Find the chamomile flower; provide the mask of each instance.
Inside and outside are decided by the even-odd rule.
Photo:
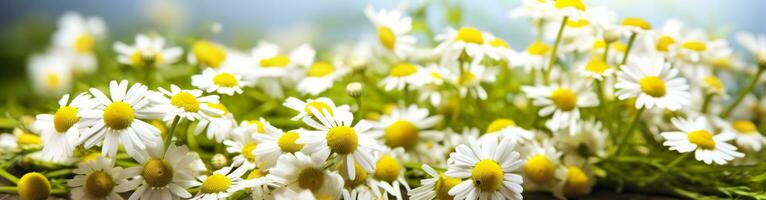
[[[304,144],[299,144],[295,142],[300,136],[298,132],[294,130],[285,132],[280,129],[269,126],[264,134],[253,134],[254,139],[258,144],[252,152],[257,161],[264,163],[265,166],[270,167],[275,164],[280,155],[288,153],[302,152]]]
[[[12,134],[0,134],[0,148],[6,150],[14,151],[19,150],[32,149],[41,147],[44,144],[40,136],[23,130],[19,128],[15,128]]]
[[[196,126],[194,131],[195,135],[199,134],[205,131],[207,139],[214,139],[218,142],[222,142],[223,140],[228,139],[233,129],[237,126],[236,121],[233,115],[223,104],[219,103],[207,103],[208,108],[216,110],[215,112],[203,113],[202,117],[199,122]]]
[[[348,72],[348,68],[341,66],[334,65],[328,62],[318,61],[308,67],[306,71],[305,77],[298,83],[297,87],[298,91],[304,94],[317,95],[328,89],[332,86],[335,81]]]
[[[558,169],[560,165],[560,160],[561,153],[555,149],[553,143],[548,140],[544,140],[541,142],[535,141],[524,146],[522,153],[524,156],[523,175],[525,188],[529,190],[551,190],[556,183],[555,178],[556,169]]]
[[[515,143],[509,138],[500,140],[499,145],[497,140],[482,140],[480,144],[474,139],[468,141],[468,144],[462,144],[456,147],[456,151],[450,154],[450,158],[454,163],[449,164],[445,175],[456,178],[463,179],[463,181],[449,190],[448,194],[458,199],[514,199],[518,200],[522,199],[521,194],[523,190],[522,185],[523,177],[513,172],[520,168],[523,163],[519,158],[519,153],[513,150]]]
[[[595,93],[589,88],[584,87],[583,81],[574,81],[569,84],[555,84],[551,86],[546,86],[542,85],[533,87],[529,86],[523,86],[522,89],[528,97],[534,99],[533,104],[542,107],[538,113],[541,116],[548,116],[552,114],[553,116],[550,120],[546,121],[546,126],[552,130],[558,130],[569,127],[570,133],[575,129],[580,118],[580,109],[583,108],[598,106],[599,102]]]
[[[135,36],[135,44],[131,46],[121,42],[116,42],[113,48],[118,53],[117,62],[137,68],[152,67],[160,67],[174,63],[179,60],[183,51],[180,47],[173,47],[165,48],[165,40],[163,37],[156,35],[149,36],[141,34]]]
[[[561,199],[573,198],[577,198],[590,193],[592,188],[595,183],[595,178],[591,172],[587,169],[576,165],[569,165],[557,168],[556,172],[556,176],[560,180],[557,184],[553,192],[555,196]]]
[[[458,31],[451,28],[446,29],[444,33],[437,35],[435,39],[441,43],[434,49],[434,53],[441,56],[441,65],[446,66],[453,66],[465,62],[482,60],[487,51],[491,50],[491,46],[488,45],[488,42],[485,38],[487,34],[474,27],[461,27]],[[458,59],[463,57],[463,60]]]
[[[223,45],[213,42],[205,40],[197,40],[192,46],[191,51],[188,56],[189,63],[193,64],[197,64],[203,67],[219,68],[230,56],[228,51]]]
[[[749,33],[740,33],[736,35],[736,39],[738,43],[747,49],[750,53],[754,55],[756,61],[761,62],[766,62],[766,36],[762,35],[763,34],[756,35]]]
[[[423,144],[427,141],[437,141],[441,139],[441,132],[429,130],[435,126],[443,118],[440,116],[429,116],[429,109],[420,108],[416,105],[411,105],[408,107],[404,107],[395,109],[389,114],[381,116],[380,121],[373,123],[374,130],[370,132],[377,137],[381,137],[384,144],[391,148],[401,147],[408,152],[416,152],[415,155],[420,154],[428,154],[417,144]]]
[[[530,72],[534,70],[538,70],[544,68],[547,61],[547,56],[549,56],[551,50],[551,46],[541,41],[535,41],[527,47],[524,51],[515,53],[512,59],[514,62],[512,66],[522,67],[525,72]]]
[[[195,180],[195,176],[202,171],[206,170],[204,165],[195,152],[190,152],[186,146],[176,146],[171,144],[163,154],[162,147],[156,148],[151,148],[147,153],[142,156],[135,157],[141,166],[139,166],[126,169],[126,173],[131,173],[135,177],[131,180],[125,183],[127,188],[136,190],[130,195],[130,199],[140,199],[144,200],[153,199],[170,199],[191,198],[192,194],[187,191],[188,188],[201,185]]]
[[[348,172],[350,180],[355,180],[355,170],[354,163],[358,163],[365,171],[372,171],[374,163],[371,151],[376,150],[381,151],[386,149],[378,143],[368,131],[373,127],[367,120],[361,120],[352,126],[353,117],[352,113],[344,110],[333,108],[329,110],[325,109],[321,111],[313,107],[308,107],[314,117],[307,117],[303,118],[303,122],[316,130],[312,131],[308,130],[299,131],[299,137],[295,142],[298,144],[304,144],[304,152],[312,152],[312,157],[316,157],[322,159],[326,159],[332,154],[336,155],[335,159],[345,162],[345,170]]]
[[[736,145],[746,151],[756,152],[760,151],[763,145],[766,144],[766,138],[758,131],[757,127],[753,122],[745,120],[738,120],[731,123],[732,132],[736,134],[735,139]]]
[[[41,153],[43,159],[53,161],[62,161],[72,157],[74,149],[78,144],[78,139],[80,136],[80,132],[87,128],[88,125],[79,123],[81,115],[80,110],[87,110],[92,109],[96,106],[96,102],[92,101],[91,96],[85,93],[81,93],[69,102],[69,95],[64,95],[59,101],[59,109],[53,114],[43,114],[37,115],[36,120],[33,125],[37,132],[42,136],[43,146]]]
[[[707,164],[715,163],[721,165],[725,164],[730,161],[736,158],[744,157],[743,153],[738,152],[736,147],[726,142],[736,138],[736,134],[732,133],[725,129],[720,133],[714,135],[713,129],[709,125],[709,121],[704,117],[697,117],[692,120],[689,119],[675,118],[671,120],[673,124],[679,131],[664,132],[660,134],[667,140],[662,144],[669,147],[672,150],[682,153],[686,153],[694,151],[695,158]]]
[[[647,21],[644,19],[636,17],[627,17],[622,20],[619,28],[624,31],[625,34],[634,34],[643,33],[652,29],[652,25]]]
[[[561,17],[568,17],[569,20],[578,21],[585,16],[586,6],[581,0],[556,0],[553,4],[554,9],[553,10],[554,13]]]
[[[425,78],[425,86],[421,87],[418,93],[420,94],[418,99],[421,101],[426,101],[426,100],[435,106],[441,105],[442,101],[442,92],[440,87],[444,84],[446,77],[449,77],[449,71],[446,67],[441,67],[435,64],[431,64],[424,68],[426,74],[429,74],[423,78]]]
[[[376,11],[372,6],[368,6],[365,10],[365,14],[367,17],[373,24],[376,28],[377,36],[381,46],[395,55],[400,58],[406,58],[410,52],[414,50],[414,46],[416,42],[415,36],[409,34],[412,28],[412,18],[405,16],[398,10],[392,10],[388,11],[383,9]]]
[[[383,189],[388,195],[383,195],[383,199],[387,199],[390,194],[398,200],[404,199],[403,195],[409,192],[410,188],[404,177],[404,168],[401,162],[404,155],[404,152],[402,148],[397,148],[393,150],[381,152],[374,152],[375,162],[375,167],[373,173],[373,179],[371,187],[378,187]],[[407,191],[401,191],[402,186]]]
[[[495,82],[496,74],[497,72],[495,68],[487,68],[480,64],[476,63],[472,63],[466,69],[462,69],[462,73],[452,72],[450,79],[459,89],[459,93],[461,97],[465,97],[469,95],[483,100],[487,99],[488,95],[485,89],[481,85],[481,83],[490,83]]]
[[[614,69],[605,62],[597,57],[595,57],[590,59],[582,65],[579,70],[580,75],[590,79],[601,80],[605,80],[606,77],[611,77],[614,73]]]
[[[448,193],[450,189],[462,182],[461,179],[449,177],[442,173],[439,173],[427,164],[423,164],[421,168],[423,169],[430,178],[420,179],[421,186],[412,190],[408,192],[410,199],[417,200],[449,199],[454,198]]]
[[[150,100],[145,96],[148,92],[147,87],[139,83],[134,83],[128,90],[128,82],[124,80],[120,82],[111,81],[109,85],[110,97],[107,97],[104,93],[97,89],[93,88],[89,90],[97,104],[96,108],[88,111],[82,111],[81,120],[88,124],[94,124],[83,132],[78,143],[83,144],[86,149],[94,146],[103,140],[102,149],[102,154],[109,158],[113,158],[117,152],[118,145],[122,144],[129,155],[134,156],[145,151],[149,147],[161,146],[160,140],[159,130],[150,124],[142,120],[147,119],[157,119],[162,118],[166,110],[158,108],[150,103]]]
[[[36,54],[29,57],[27,66],[29,73],[29,75],[34,91],[41,95],[50,96],[54,96],[61,95],[71,90],[72,84],[72,67],[64,56],[54,51],[52,51],[45,54]]]
[[[689,103],[690,94],[688,91],[689,87],[684,78],[678,77],[679,73],[678,69],[673,68],[660,57],[637,57],[633,59],[618,72],[618,81],[614,88],[618,89],[616,94],[621,101],[630,98],[636,98],[635,108],[650,108],[657,107],[672,110],[676,110]]]
[[[554,1],[546,0],[522,0],[520,6],[510,11],[509,16],[511,18],[527,17],[532,19],[534,21],[549,19],[556,17],[551,13],[554,13]]]
[[[94,200],[98,199],[115,200],[121,200],[122,198],[118,193],[126,192],[130,190],[130,184],[123,184],[128,181],[127,179],[134,175],[125,171],[122,167],[114,167],[112,161],[106,158],[99,156],[94,160],[86,162],[80,164],[77,169],[71,171],[76,175],[70,180],[68,180],[68,186],[71,187],[71,199],[77,199]]]
[[[210,175],[202,175],[197,178],[200,183],[200,189],[198,194],[190,199],[211,200],[225,199],[241,189],[254,186],[253,182],[242,179],[242,177],[248,170],[244,167],[235,168],[233,167],[225,167],[215,171]]]
[[[181,90],[178,86],[171,84],[170,87],[170,91],[163,88],[158,88],[159,92],[150,91],[148,94],[150,100],[159,106],[156,107],[160,108],[166,112],[163,118],[163,121],[170,122],[177,117],[183,120],[194,121],[201,120],[203,113],[223,113],[223,111],[208,107],[208,103],[218,104],[219,97],[215,95],[202,96],[203,92],[195,89],[189,90]]]
[[[587,120],[580,123],[578,129],[569,134],[560,134],[553,138],[553,140],[557,148],[563,155],[562,160],[566,163],[586,163],[587,160],[592,157],[603,157],[606,153],[606,146],[605,142],[607,137],[603,130],[602,124],[600,122],[592,120]]]
[[[300,152],[293,154],[284,154],[280,156],[275,167],[271,168],[267,177],[273,180],[278,184],[282,185],[285,189],[293,191],[310,191],[314,198],[321,199],[338,199],[342,196],[342,192],[343,178],[337,173],[328,171],[323,168],[324,158],[311,157]]]
[[[228,153],[235,154],[240,154],[233,158],[232,166],[238,166],[242,165],[243,168],[252,169],[260,165],[255,156],[254,151],[259,143],[254,137],[268,132],[274,132],[279,131],[263,119],[258,120],[243,121],[239,127],[235,129],[232,139],[224,141]]]
[[[214,92],[221,94],[231,95],[238,94],[242,94],[242,88],[251,84],[247,81],[244,81],[241,75],[234,73],[221,70],[216,70],[211,68],[207,68],[201,74],[192,76],[192,85],[204,91],[209,93]]]
[[[493,34],[487,33],[488,47],[486,51],[487,56],[494,60],[500,60],[509,61],[511,56],[514,52],[510,45],[503,39],[495,36]]]
[[[513,120],[505,118],[499,118],[494,120],[490,123],[486,129],[485,134],[481,139],[493,137],[496,139],[500,138],[509,137],[513,139],[513,141],[525,140],[528,141],[533,140],[534,136],[533,132],[522,128],[517,126]]]
[[[90,72],[96,69],[96,58],[93,53],[97,40],[102,38],[106,32],[105,22],[100,17],[83,17],[77,13],[67,12],[58,20],[58,28],[53,35],[53,40],[54,46],[67,52],[77,71]]]
[[[412,88],[419,87],[423,85],[427,79],[426,76],[429,75],[425,73],[426,71],[420,66],[415,64],[409,63],[400,63],[393,66],[390,71],[388,75],[384,79],[380,81],[380,85],[387,91],[396,90],[402,90],[407,89],[412,90]]]
[[[251,50],[251,56],[256,63],[256,68],[251,72],[260,74],[259,75],[253,74],[249,74],[252,76],[278,77],[288,76],[298,67],[308,67],[313,63],[316,52],[311,46],[304,44],[294,49],[289,53],[281,51],[279,47],[275,44],[263,41],[260,41],[258,45]]]
[[[349,112],[350,107],[347,105],[336,106],[334,102],[330,99],[326,97],[321,97],[314,99],[308,99],[305,101],[303,101],[294,97],[290,97],[282,104],[290,109],[300,112],[290,119],[294,121],[299,120],[308,117],[313,117],[313,112],[312,114],[311,108],[315,109],[320,112],[328,111],[332,114],[334,110],[338,109],[342,112]]]

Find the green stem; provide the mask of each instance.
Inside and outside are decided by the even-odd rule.
[[[169,147],[173,136],[174,135],[174,131],[178,124],[180,119],[180,116],[175,116],[171,125],[168,131],[165,136],[164,140],[164,145],[163,158],[165,153]]]
[[[651,183],[661,176],[667,173],[668,170],[674,167],[679,163],[693,153],[684,153],[680,156],[679,156],[675,159],[662,168],[661,167],[661,172],[655,174],[651,177],[644,183]]]
[[[13,184],[17,184],[19,180],[17,177],[7,172],[5,169],[1,168],[0,169],[0,177],[1,177],[13,183]]]
[[[536,41],[538,41],[542,40],[544,30],[544,19],[538,19],[536,22],[536,27],[537,31],[536,36]]]
[[[68,191],[65,189],[52,189],[50,193],[50,195],[61,195],[68,194]]]
[[[356,109],[354,120],[355,118],[357,122],[364,118],[362,115],[362,103],[361,96],[359,96],[354,98],[356,102],[357,106],[357,111]]]
[[[703,103],[701,108],[701,112],[704,114],[707,114],[709,109],[709,106],[711,101],[714,96],[714,94],[710,93],[712,94],[707,94],[704,98]]]
[[[620,64],[620,66],[618,66],[618,70],[623,64],[624,66],[627,62],[627,59],[630,51],[632,48],[634,42],[635,42],[637,36],[637,32],[633,32],[630,37],[628,42],[627,47],[624,53],[623,58]]]
[[[630,125],[626,132],[623,133],[623,136],[618,145],[617,149],[615,153],[616,156],[619,156],[628,144],[627,144],[629,139],[630,139],[637,125],[640,120],[640,117],[642,113],[645,109],[645,107],[641,107],[636,113],[633,120]]]
[[[746,88],[740,91],[740,93],[732,104],[729,105],[723,113],[721,113],[720,117],[723,118],[728,118],[731,113],[737,105],[739,105],[746,95],[752,91],[758,82],[759,79],[761,75],[766,67],[763,67],[759,66],[758,70],[753,78]]]
[[[19,193],[17,187],[13,186],[0,186],[0,193],[15,194]]]
[[[138,166],[139,164],[132,162],[128,161],[116,160],[115,163],[116,166],[118,166],[126,168],[131,167]]]
[[[55,177],[64,176],[71,174],[72,174],[72,169],[58,169],[60,170],[51,171],[44,174],[46,177],[51,178]]]
[[[610,43],[606,43],[605,46],[604,54],[602,56],[602,61],[606,63],[607,62],[609,61],[607,60],[610,48]]]
[[[545,70],[547,71],[544,74],[544,80],[545,84],[549,84],[549,79],[547,74],[551,71],[553,66],[556,62],[557,56],[558,47],[561,41],[561,37],[562,37],[565,26],[568,20],[568,16],[564,16],[562,22],[560,26],[555,40],[552,48],[551,55],[548,65]]]

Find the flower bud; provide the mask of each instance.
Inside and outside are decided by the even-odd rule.
[[[346,88],[346,91],[349,96],[356,98],[360,97],[362,93],[363,89],[363,87],[361,83],[357,82],[353,82],[349,84],[348,84]]]
[[[228,165],[228,159],[222,154],[215,154],[211,159],[211,164],[213,168],[218,169],[222,168]]]
[[[47,199],[50,194],[51,186],[47,178],[43,175],[39,173],[35,172],[31,172],[26,174],[19,179],[17,186],[18,193],[19,199],[24,200],[42,200]]]
[[[612,29],[605,31],[604,36],[604,41],[609,44],[610,43],[612,43],[616,41],[620,38],[620,34],[619,31]]]

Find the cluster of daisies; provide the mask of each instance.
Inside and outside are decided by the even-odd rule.
[[[526,47],[515,51],[504,39],[474,27],[448,28],[432,38],[439,44],[431,47],[417,41],[427,39],[412,29],[416,19],[406,16],[404,10],[377,10],[369,6],[364,12],[374,27],[371,39],[337,47],[324,57],[307,44],[288,50],[264,40],[248,51],[225,46],[210,39],[199,39],[189,44],[185,59],[183,47],[172,47],[159,34],[138,34],[132,44],[117,42],[112,45],[117,62],[147,75],[134,81],[112,80],[107,87],[96,87],[70,95],[75,77],[98,70],[94,47],[105,34],[104,22],[96,17],[85,18],[71,12],[62,17],[54,37],[54,46],[46,54],[31,56],[29,72],[37,92],[61,97],[56,110],[22,122],[13,134],[0,134],[0,149],[54,164],[65,171],[31,172],[18,179],[3,170],[1,176],[17,185],[21,199],[38,199],[53,195],[69,195],[73,199],[398,199],[523,199],[522,192],[549,192],[562,199],[586,196],[599,178],[606,176],[599,164],[624,155],[647,156],[656,153],[673,156],[643,185],[659,179],[680,163],[746,166],[757,162],[766,138],[759,131],[766,117],[766,99],[753,92],[766,65],[766,36],[741,33],[736,38],[754,57],[755,67],[736,56],[726,39],[669,19],[659,30],[642,18],[628,17],[619,20],[615,12],[603,7],[589,7],[579,0],[525,0],[508,15],[532,21],[537,38]],[[247,120],[238,120],[234,113],[250,112],[227,109],[243,102],[226,101],[242,95],[257,107],[281,106],[292,114],[273,113]],[[157,70],[176,68],[179,62],[194,66],[195,74],[178,83],[165,83]],[[485,109],[497,104],[501,110]]]

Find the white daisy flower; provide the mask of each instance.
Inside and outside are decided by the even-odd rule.
[[[295,142],[300,136],[297,130],[285,132],[280,129],[271,126],[267,126],[264,134],[253,134],[253,137],[258,144],[252,152],[254,156],[259,163],[264,163],[265,166],[270,167],[274,165],[281,154],[301,152],[303,149],[304,144],[299,144]]]
[[[158,105],[156,107],[166,111],[162,121],[171,122],[178,116],[181,120],[196,121],[201,119],[204,113],[215,113],[222,114],[222,111],[208,107],[208,103],[218,104],[219,97],[214,95],[202,96],[203,92],[195,89],[189,90],[183,90],[171,83],[170,87],[170,91],[160,87],[158,88],[159,92],[149,91],[148,96],[149,100]]]
[[[343,181],[341,176],[337,173],[328,171],[323,168],[324,158],[311,157],[299,152],[292,154],[284,154],[280,156],[275,167],[270,169],[267,177],[273,180],[278,184],[284,186],[283,190],[300,191],[310,190],[313,197],[319,199],[339,199],[342,195],[342,189]]]
[[[317,95],[328,89],[332,87],[334,82],[342,76],[348,72],[348,68],[341,66],[334,65],[330,63],[322,61],[318,61],[308,67],[306,71],[306,76],[298,83],[297,88],[298,91],[304,94]]]
[[[554,1],[548,0],[522,0],[521,5],[511,10],[509,14],[509,18],[515,18],[526,17],[530,18],[534,21],[550,19],[556,17],[553,13],[554,13]]]
[[[94,108],[97,104],[91,98],[91,96],[85,93],[81,93],[69,102],[69,94],[64,95],[59,101],[59,109],[53,114],[41,114],[37,116],[33,126],[36,131],[42,136],[43,146],[41,153],[43,159],[58,162],[72,157],[76,146],[79,145],[78,140],[80,136],[80,132],[86,129],[88,125],[79,123],[81,115],[80,110],[89,110]]]
[[[33,149],[41,147],[43,144],[41,137],[33,133],[27,132],[19,128],[15,128],[12,134],[0,134],[0,149],[14,151],[28,149]]]
[[[443,133],[439,131],[429,130],[442,120],[442,116],[429,116],[429,109],[420,108],[416,105],[411,105],[407,107],[398,108],[391,111],[391,113],[381,116],[379,121],[373,123],[374,130],[370,132],[373,136],[381,138],[385,145],[393,149],[398,147],[402,148],[412,155],[421,156],[429,156],[427,150],[423,148],[427,141],[441,141]]]
[[[126,173],[130,173],[135,177],[126,183],[126,188],[135,189],[129,199],[139,199],[143,200],[156,199],[170,200],[169,199],[191,198],[193,196],[186,189],[197,186],[201,184],[195,180],[195,176],[201,172],[206,170],[205,166],[195,152],[190,152],[186,146],[180,146],[170,145],[164,154],[162,148],[151,148],[145,155],[134,158],[139,162],[140,166],[130,168],[126,169]]]
[[[177,62],[184,51],[179,47],[173,47],[165,48],[165,40],[163,37],[156,35],[149,36],[141,34],[135,36],[135,44],[131,46],[121,42],[115,42],[113,49],[119,54],[116,60],[120,63],[138,68],[149,67],[160,67]]]
[[[607,78],[612,76],[615,72],[613,68],[609,66],[607,62],[605,62],[597,57],[589,59],[586,63],[585,61],[579,68],[580,75],[590,79],[601,80],[603,81]]]
[[[581,197],[589,193],[595,183],[595,176],[588,170],[584,168],[579,167],[575,165],[571,165],[567,166],[563,166],[559,167],[556,171],[556,178],[561,181],[555,187],[553,192],[555,197],[562,199],[572,198],[576,198]]]
[[[36,54],[29,57],[27,67],[32,85],[34,89],[38,94],[48,96],[56,96],[61,95],[71,90],[72,84],[72,67],[65,56],[54,51],[44,54]]]
[[[449,77],[449,69],[439,66],[435,64],[430,64],[426,68],[422,69],[429,75],[422,77],[425,79],[425,83],[424,87],[420,87],[419,94],[420,94],[418,99],[421,101],[426,101],[426,100],[435,106],[441,105],[442,101],[441,87],[444,85],[445,79],[447,77]]]
[[[507,137],[513,138],[513,141],[520,142],[520,140],[530,141],[534,139],[534,132],[518,127],[514,121],[510,119],[504,118],[499,118],[494,120],[490,123],[486,129],[485,133],[482,137],[482,139],[491,137],[497,139],[501,139]]]
[[[738,120],[731,123],[731,128],[733,133],[736,133],[735,142],[739,147],[746,151],[756,152],[760,151],[763,145],[766,144],[766,137],[762,135],[758,130],[757,127],[753,122],[745,120]]]
[[[560,165],[560,159],[561,153],[555,149],[553,143],[548,140],[544,140],[541,142],[535,141],[526,145],[522,148],[524,157],[523,171],[524,183],[525,189],[532,191],[547,191],[552,189],[556,182],[555,177],[556,170]]]
[[[228,60],[230,56],[228,50],[223,45],[205,40],[199,40],[192,45],[191,50],[188,55],[188,62],[192,64],[198,64],[203,67],[220,68],[222,64]]]
[[[424,69],[419,65],[408,63],[400,63],[393,66],[390,71],[388,75],[384,79],[380,81],[380,85],[387,91],[396,90],[405,90],[403,89],[413,90],[413,88],[417,88],[425,84],[428,75]]]
[[[584,163],[591,157],[602,157],[606,155],[605,141],[607,136],[603,130],[602,125],[600,122],[592,120],[587,120],[580,123],[578,128],[572,134],[560,134],[553,138],[553,140],[558,150],[564,154],[562,160],[566,163]]]
[[[109,85],[110,97],[108,97],[102,92],[94,87],[89,90],[98,104],[95,109],[86,111],[82,110],[81,119],[84,123],[93,125],[82,133],[78,144],[83,144],[86,149],[94,146],[103,140],[102,149],[102,154],[113,159],[117,152],[118,145],[122,144],[129,155],[134,156],[145,151],[149,147],[162,146],[159,130],[150,124],[143,121],[145,119],[159,119],[165,114],[166,110],[155,107],[146,96],[147,92],[147,87],[139,83],[134,83],[128,90],[128,81],[124,80],[120,82],[111,81]]]
[[[425,178],[420,180],[421,186],[417,188],[413,189],[408,192],[410,199],[417,200],[449,199],[455,198],[447,193],[450,189],[459,184],[462,180],[457,178],[453,178],[445,175],[443,173],[439,173],[427,164],[423,164],[421,167],[426,173],[430,178]]]
[[[655,58],[647,57],[637,57],[633,59],[618,72],[618,81],[615,87],[617,90],[617,95],[620,100],[624,100],[630,98],[636,98],[635,108],[651,108],[656,107],[672,110],[676,110],[689,103],[690,94],[688,91],[689,87],[684,78],[678,77],[679,71],[673,68],[660,57]]]
[[[528,73],[534,70],[539,70],[544,68],[546,63],[549,58],[548,57],[551,51],[551,46],[541,41],[535,41],[527,47],[525,51],[515,53],[511,59],[514,61],[512,66],[523,67],[524,71]]]
[[[553,10],[554,13],[559,16],[559,18],[568,16],[569,20],[578,21],[585,16],[586,6],[581,0],[556,0],[553,4],[554,9]]]
[[[738,33],[736,37],[737,42],[750,52],[755,57],[757,62],[766,62],[766,37],[762,34],[756,35],[749,33]]]
[[[707,164],[715,163],[721,165],[725,164],[730,161],[736,158],[744,157],[743,153],[738,152],[736,147],[728,143],[729,140],[735,139],[736,134],[724,129],[721,133],[714,135],[713,129],[709,125],[709,121],[704,117],[697,117],[692,120],[677,118],[671,120],[673,124],[679,131],[664,132],[660,134],[667,140],[662,145],[670,147],[670,149],[681,153],[685,153],[694,151],[695,158]]]
[[[343,190],[343,198],[341,199],[351,200],[376,199],[376,196],[373,191],[369,188],[365,186],[360,186],[352,189],[348,189],[348,188]]]
[[[192,85],[199,89],[209,93],[214,92],[221,94],[231,95],[238,94],[242,94],[242,87],[252,84],[248,81],[244,81],[241,75],[234,73],[228,72],[221,70],[216,70],[211,68],[207,68],[201,74],[197,75],[192,75]]]
[[[452,72],[450,79],[453,83],[459,87],[459,92],[461,97],[465,97],[470,94],[471,96],[476,97],[482,100],[487,99],[488,95],[485,89],[481,85],[481,83],[491,83],[495,82],[497,70],[494,68],[488,68],[478,63],[474,63],[469,65],[467,69],[465,69],[460,73]]]
[[[207,103],[208,108],[217,110],[216,112],[208,113],[203,113],[202,117],[197,125],[196,125],[194,133],[197,135],[205,131],[207,139],[214,139],[218,142],[222,142],[224,140],[229,138],[231,133],[235,127],[237,127],[236,121],[233,115],[223,104],[219,103]]]
[[[243,168],[252,169],[263,165],[259,161],[257,162],[254,151],[259,143],[259,141],[255,139],[255,135],[260,135],[265,134],[268,132],[277,132],[276,128],[272,126],[262,118],[260,120],[244,121],[240,124],[240,126],[234,129],[234,133],[232,139],[224,141],[227,153],[235,154],[239,154],[232,159],[232,166],[242,166]]]
[[[619,27],[623,32],[624,34],[629,35],[643,33],[651,30],[652,29],[652,25],[646,20],[641,18],[635,17],[627,17],[622,20]]]
[[[398,58],[405,58],[408,54],[414,50],[414,46],[416,42],[416,37],[409,34],[412,28],[412,18],[405,16],[398,10],[391,10],[387,11],[382,9],[376,12],[372,6],[368,6],[365,10],[365,14],[370,21],[371,21],[376,28],[377,36],[381,46],[387,50],[394,53]]]
[[[114,167],[112,161],[106,158],[98,156],[96,160],[94,160],[82,163],[77,168],[72,170],[75,175],[73,178],[67,181],[69,187],[71,187],[71,199],[97,200],[99,199],[114,200],[121,200],[123,199],[118,193],[126,192],[132,189],[129,184],[125,184],[130,177],[134,175],[125,171],[122,167]]]
[[[350,112],[339,109],[324,110],[320,111],[313,107],[308,107],[314,117],[304,117],[302,122],[317,130],[313,131],[305,130],[299,132],[299,137],[295,142],[299,144],[304,144],[304,152],[312,152],[312,157],[316,157],[320,159],[326,159],[332,154],[336,155],[335,159],[345,162],[345,166],[341,166],[348,172],[350,180],[355,180],[355,171],[354,162],[358,163],[365,171],[372,171],[374,163],[371,151],[374,150],[382,151],[386,148],[378,143],[368,131],[373,127],[370,123],[365,120],[361,120],[352,126],[353,116]]]
[[[373,181],[371,181],[371,187],[377,187],[388,193],[388,195],[383,195],[383,199],[387,200],[389,195],[394,196],[398,200],[404,199],[403,195],[405,195],[411,190],[404,177],[404,173],[405,169],[401,163],[401,160],[404,155],[404,150],[401,148],[397,148],[390,151],[379,152],[377,151],[373,153],[376,160],[375,167],[373,173]],[[402,185],[406,191],[401,191]]]
[[[522,187],[523,177],[514,173],[524,163],[519,158],[519,153],[513,150],[515,143],[509,138],[504,138],[498,145],[498,140],[482,140],[480,145],[475,139],[469,140],[467,145],[463,144],[457,146],[456,151],[450,154],[450,158],[454,163],[448,164],[448,169],[445,175],[456,178],[465,179],[460,183],[449,190],[449,194],[457,199],[511,199],[518,200],[522,199]]]
[[[488,43],[487,41],[489,47],[486,52],[488,57],[492,59],[497,61],[501,60],[505,61],[509,61],[514,52],[510,45],[503,39],[496,36],[490,33],[486,33],[487,37]]]
[[[77,71],[92,72],[97,67],[96,58],[93,53],[94,48],[97,40],[102,38],[106,33],[106,29],[104,21],[98,17],[83,17],[77,13],[69,12],[62,15],[58,22],[58,28],[53,34],[53,43],[56,48],[65,50],[69,55]]]
[[[261,41],[258,45],[251,50],[251,55],[256,63],[256,69],[247,71],[258,74],[248,74],[248,76],[284,77],[289,75],[298,67],[308,67],[313,63],[316,52],[312,47],[306,44],[297,47],[288,54],[280,51],[280,48],[276,45],[272,43]]]
[[[210,175],[204,175],[197,177],[200,187],[199,193],[190,199],[211,200],[225,199],[236,192],[245,188],[253,187],[258,182],[248,181],[241,178],[248,170],[244,167],[235,168],[231,167],[224,167],[215,171]]]
[[[574,131],[580,118],[580,108],[596,107],[599,103],[595,93],[591,89],[586,87],[582,81],[575,81],[569,84],[555,84],[552,86],[546,86],[542,85],[533,87],[529,86],[523,86],[522,89],[528,97],[534,99],[533,105],[538,106],[542,106],[538,113],[542,117],[553,114],[552,118],[546,122],[546,126],[554,131],[565,128],[569,128],[570,133]]]
[[[349,112],[350,107],[347,105],[336,106],[334,102],[330,99],[326,97],[321,97],[314,99],[307,99],[305,102],[301,100],[294,97],[290,97],[282,104],[289,108],[299,112],[299,113],[290,119],[294,121],[299,120],[308,117],[313,117],[313,113],[311,112],[311,108],[315,109],[320,112],[324,112],[326,110],[332,114],[334,110],[341,110],[341,112]]]
[[[491,51],[492,47],[488,43],[485,37],[489,37],[488,34],[481,31],[473,27],[461,27],[458,31],[451,28],[447,28],[444,33],[440,34],[435,37],[436,41],[441,43],[433,50],[435,54],[441,57],[440,65],[447,66],[453,66],[458,65],[463,62],[468,62],[469,60],[458,60],[465,54],[470,61],[474,61],[478,62],[482,60],[487,51]]]

